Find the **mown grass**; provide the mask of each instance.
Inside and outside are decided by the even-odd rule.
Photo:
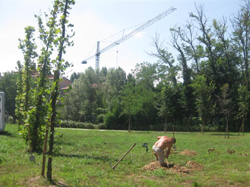
[[[155,160],[151,152],[151,148],[157,136],[162,135],[172,136],[172,132],[165,133],[161,132],[145,132],[109,131],[91,130],[57,129],[57,132],[63,135],[61,142],[57,142],[61,149],[53,158],[53,179],[57,182],[57,186],[76,186],[80,187],[89,186],[119,186],[123,187],[150,186],[197,186],[223,186],[250,186],[250,134],[246,132],[245,136],[239,136],[235,133],[231,133],[230,139],[224,138],[224,134],[218,133],[206,133],[202,135],[198,133],[175,133],[177,152],[169,157],[169,161],[177,165],[184,165],[190,160],[202,164],[205,168],[201,171],[194,171],[187,174],[175,173],[168,170],[158,169],[151,171],[145,171],[141,168]],[[50,186],[46,179],[39,178],[42,166],[42,155],[35,154],[36,159],[35,163],[29,161],[28,147],[18,135],[16,125],[7,125],[4,133],[0,134],[0,186],[8,187],[41,186]],[[126,152],[134,143],[138,143],[131,151],[119,164],[114,170],[111,168]],[[198,154],[192,157],[178,154],[186,149],[194,151]],[[149,147],[149,151],[142,147],[143,143],[148,143]],[[209,154],[207,150],[215,146],[215,151]],[[236,151],[232,154],[227,154],[227,148]],[[249,154],[248,157],[241,156],[240,153]]]

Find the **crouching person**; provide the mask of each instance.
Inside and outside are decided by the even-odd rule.
[[[176,143],[176,139],[175,138],[171,138],[166,136],[159,136],[157,137],[158,141],[156,141],[152,148],[155,156],[158,161],[160,162],[161,166],[166,167],[168,167],[168,165],[164,160],[164,156],[168,159],[168,157],[170,153],[172,146],[172,145]],[[166,153],[164,154],[164,151],[167,147]]]

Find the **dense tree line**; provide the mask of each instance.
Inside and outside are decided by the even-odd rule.
[[[170,29],[171,38],[168,42],[173,52],[160,41],[160,37],[157,33],[153,41],[156,51],[149,54],[155,57],[156,63],[148,62],[138,63],[133,71],[128,74],[121,68],[108,68],[96,69],[89,68],[83,73],[73,73],[70,79],[73,81],[72,87],[61,96],[60,109],[60,120],[69,121],[86,122],[96,124],[103,123],[107,129],[150,130],[171,130],[173,124],[177,130],[197,130],[203,132],[207,130],[232,131],[239,131],[249,130],[249,102],[250,94],[249,61],[250,1],[246,0],[239,10],[237,14],[229,18],[224,17],[219,20],[210,20],[206,17],[203,5],[195,5],[195,11],[189,14],[189,19],[185,25],[174,27]],[[0,90],[3,83],[5,79],[0,79]]]
[[[71,78],[75,79],[71,90],[65,94],[65,107],[62,111],[62,119],[67,120],[82,121],[94,123],[104,123],[109,129],[135,129],[142,130],[146,129],[163,130],[171,129],[172,124],[183,130],[191,130],[198,129],[204,132],[204,129],[209,129],[224,131],[244,129],[244,124],[248,124],[249,108],[249,56],[250,2],[246,0],[238,13],[229,19],[224,17],[220,20],[210,20],[206,17],[203,5],[195,5],[195,11],[189,14],[190,18],[186,25],[182,26],[177,26],[170,29],[171,37],[169,42],[175,51],[173,54],[160,41],[160,36],[156,35],[154,41],[156,52],[149,54],[156,57],[157,63],[144,62],[137,65],[132,73],[127,75],[121,68],[115,69],[108,69],[104,68],[97,70],[89,68],[76,79],[76,73]]]

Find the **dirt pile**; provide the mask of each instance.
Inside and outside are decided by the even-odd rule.
[[[194,161],[188,161],[186,164],[187,167],[193,171],[200,171],[204,169],[204,166]]]
[[[186,150],[185,150],[180,153],[178,154],[188,156],[194,156],[198,154],[194,151]]]
[[[204,166],[194,161],[188,161],[184,166],[171,164],[169,168],[161,166],[158,161],[156,161],[149,163],[150,164],[144,166],[143,169],[145,171],[152,171],[156,169],[161,168],[165,170],[169,170],[175,173],[189,173],[195,171],[200,171],[204,169]]]

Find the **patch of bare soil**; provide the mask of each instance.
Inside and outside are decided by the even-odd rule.
[[[204,169],[204,166],[196,162],[192,161],[188,161],[185,165],[185,166],[170,164],[171,165],[167,168],[168,167],[162,167],[158,161],[156,161],[149,163],[150,164],[144,166],[143,169],[145,171],[152,171],[156,169],[161,168],[165,170],[169,170],[175,173],[179,173],[183,174],[190,173],[194,171],[200,171]]]
[[[180,153],[178,154],[188,156],[194,156],[198,154],[194,151],[186,150],[185,150]]]

